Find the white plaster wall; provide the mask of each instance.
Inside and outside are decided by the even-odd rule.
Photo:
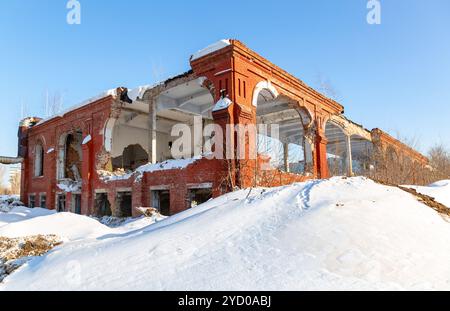
[[[139,145],[148,152],[148,130],[131,127],[123,125],[118,125],[114,128],[113,133],[112,157],[117,157],[122,155],[124,149],[130,145],[140,144]]]

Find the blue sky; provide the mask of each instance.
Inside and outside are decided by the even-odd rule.
[[[43,116],[45,92],[63,94],[65,108],[69,107],[104,90],[118,86],[132,87],[153,82],[189,69],[188,59],[192,53],[221,38],[237,38],[270,60],[314,87],[318,84],[319,76],[329,80],[338,93],[348,117],[370,129],[376,127],[407,137],[416,137],[420,142],[420,150],[426,152],[429,147],[437,143],[450,144],[450,15],[450,0],[413,1],[409,0],[382,0],[382,25],[368,25],[366,21],[366,0],[254,1],[217,1],[195,0],[190,1],[104,0],[79,0],[82,6],[82,25],[67,25],[66,20],[66,0],[4,0],[0,9],[0,103],[2,110],[0,117],[0,155],[15,156],[17,149],[17,126],[23,106],[29,115]]]

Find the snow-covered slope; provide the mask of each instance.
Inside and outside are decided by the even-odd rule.
[[[432,197],[442,204],[447,205],[445,206],[450,207],[450,180],[443,180],[430,185],[430,186],[426,187],[420,186],[409,186],[409,187],[414,189],[418,192]]]
[[[83,290],[87,289],[102,290],[112,289],[149,290],[329,290],[346,289],[357,290],[378,289],[450,289],[450,223],[430,208],[421,204],[411,195],[399,189],[383,186],[363,178],[335,178],[324,181],[312,181],[274,189],[262,189],[244,190],[226,195],[195,208],[146,227],[138,226],[105,230],[92,230],[85,239],[70,240],[43,257],[33,260],[5,280],[0,290]],[[83,217],[71,218],[64,216],[58,219],[53,215],[41,216],[39,220],[47,232],[59,222],[82,222]],[[9,231],[3,225],[2,232]]]

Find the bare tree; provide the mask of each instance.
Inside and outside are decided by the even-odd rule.
[[[432,168],[433,174],[435,179],[450,179],[450,153],[442,144],[438,144],[430,149],[429,154],[430,164]]]
[[[161,60],[157,61],[153,61],[152,64],[151,72],[153,80],[157,82],[162,80],[165,74],[165,69],[161,61]]]
[[[21,176],[21,175],[20,171],[15,171],[10,177],[10,189],[11,193],[16,195],[20,194]]]
[[[405,136],[401,134],[397,129],[395,132],[396,133],[396,137],[399,141],[412,148],[412,149],[419,150],[421,149],[419,137],[417,135],[411,136]]]
[[[340,101],[341,97],[338,91],[336,90],[332,84],[330,79],[324,76],[320,73],[317,75],[316,88],[320,93],[321,93],[329,98],[334,100],[336,101]]]
[[[1,165],[0,166],[0,194],[3,195],[9,194],[9,190],[7,186],[5,186],[4,181],[6,180],[7,174],[7,169],[5,166]]]
[[[47,91],[45,95],[45,99],[44,104],[45,115],[48,117],[55,115],[61,112],[63,108],[63,96],[60,92],[56,92],[52,94],[51,94]]]

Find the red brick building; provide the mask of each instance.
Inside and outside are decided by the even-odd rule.
[[[193,55],[190,60],[192,70],[156,85],[133,89],[119,88],[104,93],[50,119],[27,118],[21,122],[19,130],[19,157],[23,158],[21,196],[24,204],[83,214],[125,216],[136,215],[136,207],[156,207],[164,214],[174,214],[238,187],[283,185],[312,178],[326,178],[332,175],[351,175],[368,165],[363,161],[377,148],[382,149],[393,148],[397,154],[402,154],[422,165],[427,164],[427,159],[380,130],[369,131],[345,118],[343,106],[318,92],[236,40],[223,40]],[[171,131],[176,124],[182,124],[194,131],[202,131],[210,124],[218,124],[226,131],[226,124],[279,124],[279,131],[276,142],[271,143],[271,150],[260,149],[260,139],[257,140],[258,160],[236,159],[223,160],[194,157],[195,151],[202,148],[205,138],[194,138],[191,150],[185,150],[184,160],[171,160],[171,149],[176,138]],[[233,147],[237,144],[237,137],[233,132],[228,138]],[[272,167],[268,170],[259,170],[260,166],[269,163]]]

